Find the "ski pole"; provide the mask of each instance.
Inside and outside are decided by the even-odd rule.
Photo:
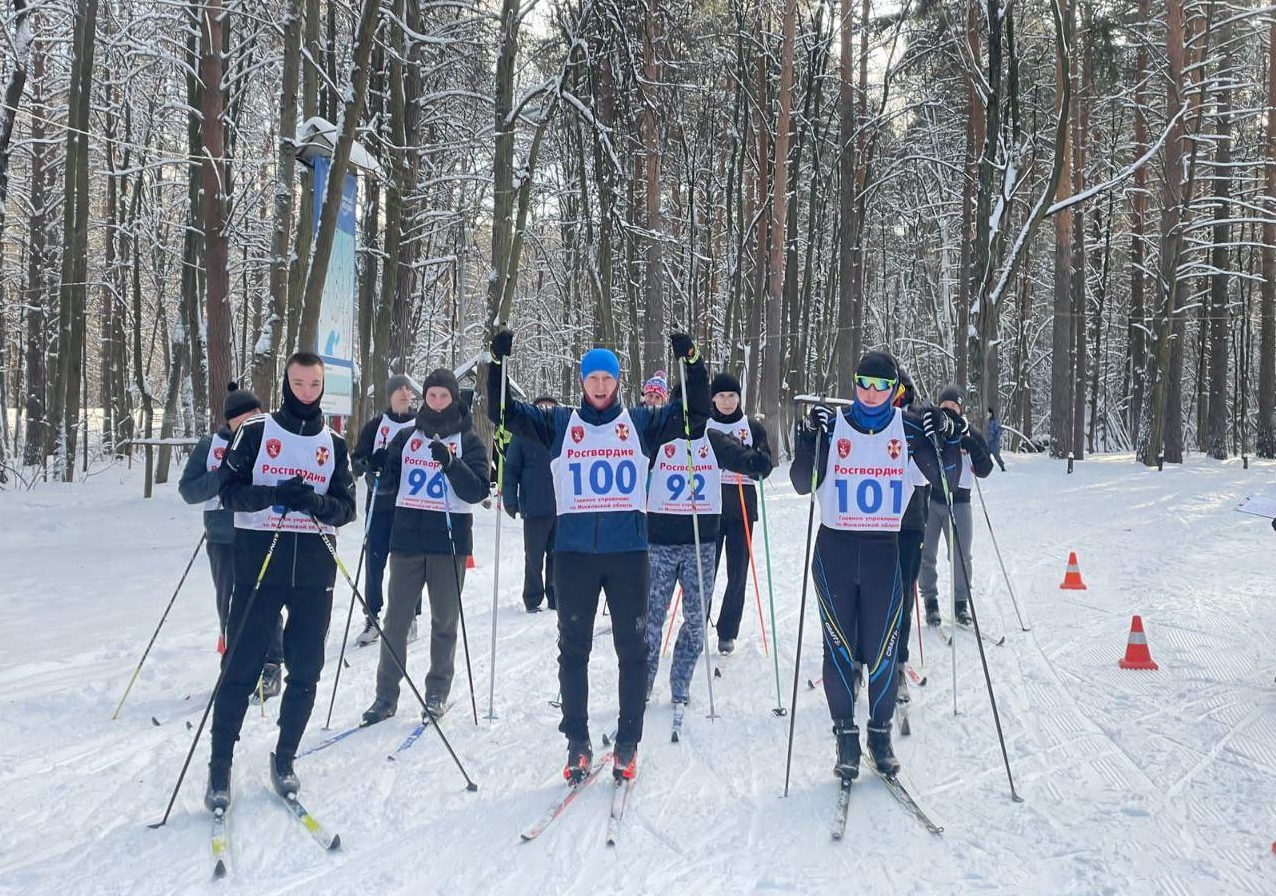
[[[219,694],[248,619],[271,561],[289,511],[286,507],[276,527],[254,584],[222,661],[218,677],[206,706],[162,818],[159,822],[147,826],[153,829],[161,828],[167,823],[210,713]]]
[[[975,482],[981,506],[987,525],[1011,599],[1017,615],[1022,631],[1026,632],[1030,630],[1024,623],[1011,581],[1004,563],[982,492],[979,478],[975,476]]]
[[[782,703],[780,675],[778,661],[778,631],[775,618],[774,598],[772,576],[772,564],[769,548],[769,536],[767,522],[764,484],[763,480],[758,480],[759,494],[759,504],[762,526],[764,549],[766,560],[768,591],[768,599],[771,622],[772,644],[772,653],[777,699],[776,707],[772,711],[774,715],[781,717],[788,714]]]
[[[344,659],[355,603],[354,594],[350,599],[344,635],[342,639],[339,660],[336,670],[329,709],[323,730],[329,730],[337,691],[342,670],[345,663]],[[375,476],[369,497],[369,505],[361,549],[355,575],[356,582],[360,574],[367,548],[371,525],[376,507],[376,496],[382,471],[378,471]]]
[[[688,488],[690,493],[692,508],[693,536],[697,567],[698,589],[704,612],[700,614],[703,637],[703,648],[709,696],[709,720],[717,719],[713,689],[713,672],[711,665],[708,631],[707,597],[705,591],[703,564],[698,516],[694,461],[691,445],[691,436],[686,366],[685,358],[679,358],[680,380],[682,387],[682,398],[685,442],[688,467]]]
[[[458,555],[454,536],[449,497],[450,487],[445,478],[444,485],[444,510],[451,553],[459,616],[467,675],[471,700],[474,723],[478,726],[477,706],[464,613],[461,587]]]
[[[968,603],[976,636],[976,640],[995,725],[1013,802],[1024,802],[1016,792],[999,714],[996,702],[973,598],[973,593],[956,523],[953,501],[946,477],[943,473],[941,460],[941,477],[945,499],[948,511],[950,530],[955,538],[950,544],[958,559],[966,586]],[[932,436],[938,454],[939,445],[937,436]]]
[[[469,776],[457,754],[439,726],[437,719],[431,711],[407,671],[403,660],[392,646],[386,642],[384,632],[378,620],[372,619],[373,624],[377,629],[382,645],[386,649],[417,700],[430,724],[437,734],[466,781],[468,791],[477,791],[478,786]],[[334,560],[338,569],[349,585],[363,609],[367,612],[367,604],[340,558],[333,544],[320,529],[318,535]],[[312,512],[310,518],[318,528],[319,524]]]
[[[799,621],[790,709],[790,723],[786,755],[784,797],[788,796],[790,780],[791,765],[796,717],[796,701],[798,689],[806,604],[810,576],[811,554],[813,536],[817,479],[820,467],[820,449],[824,434],[822,427],[817,427],[808,506],[808,518],[806,540],[804,552],[804,567],[799,610]],[[820,400],[825,397],[821,393]]]
[[[742,482],[737,482],[742,519],[754,588],[764,651],[764,656],[769,654],[765,624],[762,607],[760,592],[760,587],[757,574],[750,524],[748,518]]]
[[[159,633],[167,618],[194,562],[205,542],[207,536],[205,531],[201,537],[159,621],[112,716],[110,720],[116,720],[121,709],[140,673],[141,669],[156,641]]]
[[[496,676],[497,634],[501,542],[503,507],[503,474],[504,452],[500,442],[507,435],[505,427],[505,412],[507,392],[507,367],[503,361],[501,366],[500,409],[500,423],[497,430],[496,439],[498,451],[497,462],[497,521],[495,537],[495,558],[493,578],[491,650],[489,670],[489,702],[485,720],[494,721],[497,717],[494,712],[494,696]]]
[[[919,655],[919,663],[924,669],[924,655],[923,642],[921,628],[921,607],[916,583],[914,583],[914,628],[917,634],[918,649]]]

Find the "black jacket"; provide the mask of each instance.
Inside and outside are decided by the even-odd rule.
[[[812,469],[817,457],[820,464],[816,481],[817,489],[824,476],[832,438],[831,432],[823,433],[818,446],[815,430],[805,427],[799,430],[796,442],[794,460],[790,467],[791,482],[798,494],[809,494],[812,489]],[[934,445],[924,434],[920,415],[910,410],[905,410],[902,415],[909,455],[932,485],[931,494],[942,488],[938,459]],[[919,498],[915,490],[913,499],[908,506],[901,528],[917,529],[914,506]],[[851,426],[861,432],[865,431],[856,425],[848,410],[840,411]],[[922,516],[922,529],[925,524]]]
[[[318,534],[282,533],[261,585],[271,587],[328,589],[334,586],[336,571],[335,562]],[[275,487],[253,485],[253,467],[260,448],[266,416],[262,415],[250,419],[240,427],[222,465],[221,499],[224,507],[233,511],[255,512],[275,504]],[[321,496],[315,519],[336,528],[349,523],[357,517],[353,480],[345,441],[340,435],[332,433],[334,471],[326,495]],[[235,540],[235,572],[237,583],[255,581],[275,533],[239,528]],[[323,430],[323,419],[301,420],[282,408],[271,415],[282,428],[297,435],[314,436]],[[335,550],[335,537],[329,541]]]
[[[767,475],[772,467],[770,456],[752,446],[746,446],[736,438],[717,430],[708,430],[708,438],[719,466],[723,469],[755,477]],[[695,523],[691,515],[648,513],[649,540],[652,544],[683,545],[695,543]],[[702,545],[716,541],[720,527],[720,515],[707,513],[698,514],[699,536]],[[728,499],[734,500],[738,517],[739,505],[739,489],[735,486],[728,487],[723,485],[724,515],[728,506]],[[692,439],[697,440],[705,428],[701,426],[699,432],[692,430]]]
[[[950,438],[943,443],[943,464],[954,504],[970,503],[971,489],[958,487],[961,475],[963,451],[969,454],[974,475],[979,478],[987,478],[993,470],[993,463],[988,445],[982,433],[971,426],[965,436]],[[942,505],[946,500],[943,488],[931,488],[929,499]]]
[[[473,552],[472,514],[451,513],[452,532],[449,538],[447,513],[402,507],[395,507],[390,540],[390,553],[408,555],[451,554],[453,539],[457,556],[467,556]],[[461,456],[450,463],[445,473],[453,494],[467,503],[476,504],[489,496],[488,455],[483,441],[474,433],[470,411],[463,405],[459,405],[462,418],[462,434]],[[401,431],[389,445],[386,466],[381,476],[377,504],[386,499],[392,504],[397,496],[402,468],[402,456],[405,445],[417,430],[413,427]]]
[[[503,468],[502,498],[505,506],[512,512],[521,512],[524,518],[551,518],[556,516],[556,503],[549,450],[543,443],[517,435],[511,442],[505,453]]]
[[[397,414],[387,408],[383,413],[379,413],[366,422],[360,431],[355,448],[351,455],[351,464],[354,475],[363,477],[370,491],[376,482],[376,475],[384,470],[373,460],[374,450],[378,435],[378,430],[383,414],[387,415],[396,422],[403,423],[413,419],[414,413]],[[389,515],[394,511],[394,500],[387,501],[377,497],[377,512]]]
[[[756,522],[758,518],[757,499],[757,488],[724,483],[722,487],[723,509],[723,517],[730,519],[741,519],[741,493],[743,493],[745,511],[750,522]],[[747,421],[752,437],[752,448],[767,458],[768,466],[766,473],[752,478],[764,479],[769,475],[774,466],[766,428],[757,420],[748,417]],[[715,408],[711,417],[716,421],[730,423],[745,419],[743,413],[738,409],[734,415],[722,415]]]
[[[205,435],[199,441],[188,458],[178,485],[179,494],[187,504],[200,504],[218,497],[221,481],[218,471],[208,471],[207,460],[212,440],[212,435]],[[208,544],[233,545],[235,541],[234,518],[233,512],[221,508],[203,512],[203,520]],[[229,441],[233,435],[227,427],[223,427],[217,434]]]
[[[646,513],[638,511],[629,512],[577,513],[558,516],[555,536],[555,551],[603,554],[645,551],[648,546]],[[548,447],[551,457],[559,457],[573,411],[578,411],[583,421],[591,425],[601,425],[616,419],[625,408],[616,400],[602,412],[585,403],[579,408],[561,406],[543,410],[507,396],[504,423],[512,434],[535,440]],[[628,408],[643,451],[649,455],[660,445],[682,436],[685,430],[680,406],[671,405],[657,410],[642,407]],[[710,408],[709,381],[703,357],[686,366],[688,404],[693,432],[707,420]],[[501,367],[493,363],[489,366],[488,389],[488,414],[494,424],[502,420],[500,397]]]

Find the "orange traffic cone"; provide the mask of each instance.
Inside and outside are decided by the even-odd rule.
[[[466,566],[466,570],[475,569],[476,565],[473,554],[467,555]]]
[[[1088,590],[1082,579],[1080,573],[1076,552],[1070,552],[1066,573],[1063,581],[1060,586],[1060,590]]]
[[[1125,655],[1119,662],[1120,669],[1158,670],[1158,666],[1151,657],[1140,615],[1133,615],[1128,643]]]

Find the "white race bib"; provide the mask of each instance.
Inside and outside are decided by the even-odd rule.
[[[969,490],[974,487],[973,463],[968,452],[962,449],[961,454],[961,470],[958,484],[958,488]]]
[[[720,431],[729,434],[746,446],[753,446],[752,430],[747,417],[741,417],[741,419],[733,423],[721,422],[711,419],[706,423],[706,428]],[[743,484],[750,487],[754,487],[754,480],[743,474],[728,470],[721,470],[721,481],[727,485]]]
[[[722,509],[722,493],[721,484],[727,471],[721,470],[707,435],[691,443],[691,455],[694,462],[692,482],[688,483],[688,444],[685,438],[665,443],[657,452],[650,478],[650,490],[647,507],[649,513],[684,515],[699,514],[720,514]]]
[[[855,430],[842,412],[837,413],[823,479],[817,491],[823,525],[832,529],[847,531],[898,531],[914,486],[901,411],[896,408],[891,421],[882,431],[871,435]]]
[[[638,433],[627,410],[623,410],[614,421],[597,426],[585,423],[577,410],[573,410],[559,455],[551,463],[554,479],[557,514],[582,513],[645,512],[648,460],[642,451]]]
[[[395,506],[409,509],[457,514],[473,514],[472,505],[458,499],[452,491],[446,476],[440,464],[434,460],[430,448],[433,439],[416,430],[408,438],[403,447],[399,485]],[[438,439],[448,446],[456,462],[462,455],[462,441],[460,433]]]
[[[372,450],[375,451],[387,448],[400,431],[414,426],[416,418],[411,418],[402,423],[394,421],[388,414],[383,414],[378,426]]]
[[[326,425],[317,435],[304,436],[291,433],[278,424],[272,416],[265,416],[261,443],[253,468],[253,486],[275,486],[298,475],[311,484],[317,494],[327,494],[335,464],[333,435]],[[316,525],[305,512],[292,511],[284,518],[285,506],[275,505],[256,512],[235,512],[235,524],[237,528],[265,531],[310,534],[316,533],[335,534],[335,528],[325,524]]]
[[[215,433],[211,439],[206,462],[207,472],[213,472],[220,468],[230,441]],[[205,502],[202,508],[206,511],[217,511],[221,506],[220,497],[215,497]]]

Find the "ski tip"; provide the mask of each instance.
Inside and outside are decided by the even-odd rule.
[[[343,660],[344,666],[344,668],[348,669],[351,668],[350,664],[348,660]]]
[[[720,667],[715,667],[714,672],[714,677],[721,679],[722,675]]]
[[[188,720],[187,722],[186,720],[186,728],[188,731],[193,729],[193,727],[192,723]]]
[[[157,727],[161,727],[161,724],[155,716],[152,716],[151,719],[153,726]]]
[[[817,688],[815,682],[811,679],[807,679],[808,688],[813,689]]]
[[[340,834],[334,834],[328,848],[329,851],[333,851],[339,849],[341,846]]]
[[[679,732],[674,731],[671,735],[671,742],[676,744],[680,742]]]
[[[213,870],[213,877],[216,879],[221,879],[227,876],[228,870],[224,861],[219,859],[215,864]]]

